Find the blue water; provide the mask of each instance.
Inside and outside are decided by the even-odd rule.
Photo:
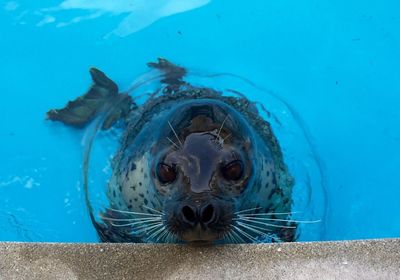
[[[88,67],[95,66],[103,70],[121,86],[129,86],[134,79],[146,70],[145,63],[163,56],[181,65],[211,73],[230,72],[247,78],[263,88],[273,91],[295,108],[321,162],[325,181],[327,213],[324,217],[325,232],[319,239],[329,240],[400,237],[400,185],[397,179],[400,167],[400,2],[396,0],[350,1],[277,1],[255,0],[251,1],[203,0],[181,2],[170,0],[145,1],[141,0],[109,1],[62,0],[52,1],[6,1],[0,2],[0,232],[0,240],[33,241],[66,241],[81,242],[98,240],[86,210],[82,188],[82,139],[84,132],[44,121],[45,112],[50,108],[61,107],[69,100],[84,92],[90,83]]]

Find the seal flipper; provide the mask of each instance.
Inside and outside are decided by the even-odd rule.
[[[67,125],[73,126],[79,128],[83,127],[96,117],[96,115],[109,109],[108,115],[103,125],[103,129],[107,129],[120,119],[127,117],[133,103],[132,98],[126,94],[118,94],[118,86],[101,71],[95,68],[91,68],[90,71],[93,83],[88,92],[74,100],[67,103],[66,107],[59,109],[53,109],[47,112],[47,119],[54,121],[60,121]]]
[[[187,73],[186,69],[178,66],[163,58],[158,58],[158,63],[150,62],[147,65],[151,68],[153,68],[158,70],[164,73],[164,77],[161,81],[162,83],[167,84],[171,86],[179,86],[185,84],[185,82],[181,80]]]

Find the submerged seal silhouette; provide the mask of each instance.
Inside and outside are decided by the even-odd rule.
[[[245,97],[224,96],[214,89],[194,86],[183,80],[186,70],[160,58],[157,63],[149,63],[150,67],[157,69],[163,73],[162,82],[164,86],[161,94],[155,95],[139,106],[134,103],[130,95],[118,92],[118,86],[97,69],[90,70],[94,83],[87,93],[59,110],[50,110],[47,114],[48,119],[82,128],[96,116],[106,111],[102,129],[108,129],[121,119],[125,122],[123,139],[112,163],[112,176],[109,181],[107,195],[110,206],[101,214],[100,222],[92,215],[92,220],[102,241],[109,242],[154,242],[227,243],[295,241],[297,223],[291,220],[292,194],[293,181],[284,162],[280,147],[269,123],[260,117],[254,104]]]

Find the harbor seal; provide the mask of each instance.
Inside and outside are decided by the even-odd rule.
[[[102,242],[139,242],[207,244],[295,241],[297,223],[291,220],[292,192],[294,181],[285,164],[279,143],[269,123],[261,117],[253,103],[243,96],[226,96],[213,88],[195,86],[185,81],[186,69],[175,65],[164,59],[159,59],[158,63],[149,63],[149,66],[161,72],[162,89],[153,94],[143,105],[137,105],[128,93],[119,93],[117,85],[98,69],[90,69],[94,83],[86,94],[71,102],[63,109],[49,110],[46,118],[77,127],[83,127],[99,114],[104,114],[102,128],[106,130],[120,121],[124,122],[124,131],[120,146],[112,161],[112,175],[108,183],[107,192],[109,204],[99,217],[91,217]]]

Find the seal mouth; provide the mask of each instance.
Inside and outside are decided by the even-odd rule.
[[[195,227],[191,229],[187,229],[187,230],[183,232],[181,236],[182,240],[188,243],[210,243],[217,240],[218,238],[218,234],[209,229],[205,229],[199,222]]]

